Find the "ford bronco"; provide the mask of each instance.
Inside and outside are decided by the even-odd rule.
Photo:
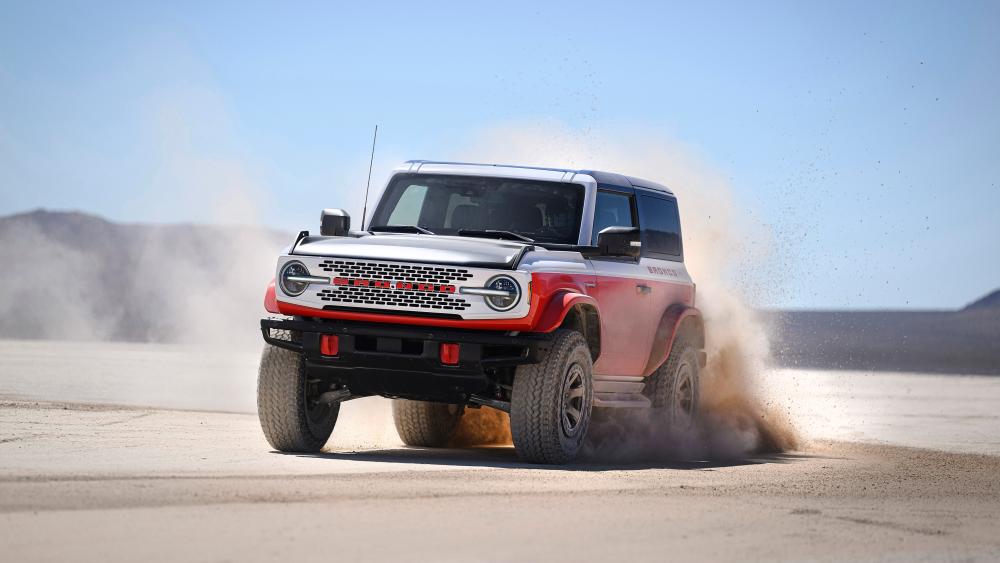
[[[257,410],[265,437],[277,451],[319,452],[333,431],[342,402],[375,394],[393,399],[394,423],[403,442],[411,446],[440,447],[448,443],[467,409],[494,408],[508,413],[515,452],[526,462],[566,463],[579,452],[595,408],[650,408],[664,425],[689,424],[698,412],[699,372],[705,363],[703,324],[695,302],[695,287],[685,267],[677,200],[668,188],[653,182],[609,172],[421,161],[410,161],[394,170],[367,226],[352,232],[346,211],[323,210],[319,237],[303,231],[278,260],[275,279],[265,294],[265,309],[275,315],[260,321],[265,345],[259,369]]]

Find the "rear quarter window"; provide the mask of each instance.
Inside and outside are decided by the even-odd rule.
[[[682,246],[679,215],[676,200],[670,198],[641,194],[637,197],[639,212],[643,255],[674,260],[680,260],[682,256]]]

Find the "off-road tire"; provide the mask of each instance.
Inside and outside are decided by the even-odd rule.
[[[684,428],[691,425],[697,419],[700,399],[700,376],[699,349],[684,337],[679,337],[672,345],[668,359],[651,375],[649,395],[655,414],[674,428]]]
[[[306,402],[320,391],[309,386],[315,384],[307,381],[303,361],[299,353],[267,344],[262,353],[258,378],[257,401],[259,419],[264,435],[271,446],[278,451],[311,453],[320,451],[331,435],[339,413],[339,403],[309,407]],[[289,331],[273,331],[272,336],[281,339],[292,339]]]
[[[460,405],[396,399],[392,403],[392,408],[394,423],[398,434],[403,443],[409,446],[428,447],[444,447],[454,435],[464,413],[464,406]]]
[[[571,461],[578,453],[583,443],[590,419],[593,400],[592,361],[589,349],[583,336],[575,331],[561,329],[556,332],[548,350],[540,363],[518,366],[513,383],[510,415],[512,439],[518,456],[524,461],[533,463],[562,464]],[[567,404],[579,404],[577,424],[568,430],[563,411]],[[568,381],[579,379],[581,393],[566,388]],[[568,394],[570,390],[576,397],[570,402]]]

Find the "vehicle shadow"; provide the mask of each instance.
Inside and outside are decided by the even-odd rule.
[[[436,448],[402,447],[380,450],[342,451],[326,451],[314,454],[288,453],[274,452],[275,454],[344,461],[356,461],[418,465],[451,466],[457,468],[498,468],[596,472],[626,470],[664,469],[683,470],[708,470],[729,467],[779,463],[783,464],[816,457],[812,455],[799,453],[780,453],[751,455],[730,459],[681,460],[660,456],[635,456],[616,459],[605,455],[586,454],[569,464],[557,466],[525,463],[519,460],[512,446],[494,446],[496,447]]]

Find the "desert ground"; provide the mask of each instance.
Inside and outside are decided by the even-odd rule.
[[[368,398],[344,405],[342,418],[324,454],[286,455],[272,452],[260,433],[254,411],[255,354],[162,345],[0,341],[0,551],[8,561],[81,560],[340,560],[535,561],[713,559],[770,560],[1000,560],[1000,377],[775,370],[765,384],[803,436],[799,451],[722,460],[673,461],[656,455],[626,460],[590,458],[560,469],[520,464],[510,447],[439,450],[403,448],[395,437],[385,400]]]

